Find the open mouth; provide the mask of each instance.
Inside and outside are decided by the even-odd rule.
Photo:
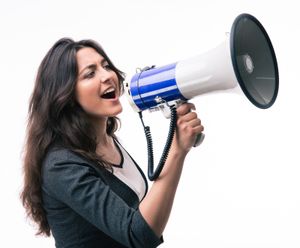
[[[101,95],[101,98],[108,99],[114,99],[116,97],[116,93],[115,89],[111,88],[107,90],[104,92],[105,93]]]

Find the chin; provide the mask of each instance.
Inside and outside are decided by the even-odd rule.
[[[114,115],[113,113],[111,117],[119,115],[122,111],[123,109],[121,105],[121,104],[117,107],[116,108],[114,112]]]

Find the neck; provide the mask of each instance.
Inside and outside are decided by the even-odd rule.
[[[103,147],[103,146],[107,147],[112,145],[113,142],[112,137],[107,134],[106,130],[107,122],[108,118],[104,118],[102,119],[98,119],[92,120],[96,134],[98,143],[97,147],[98,146]]]
[[[96,153],[102,157],[104,159],[108,161],[111,161],[111,156],[108,156],[109,153],[110,155],[113,150],[114,152],[115,147],[114,142],[111,136],[108,135],[106,131],[106,128],[100,128],[99,126],[96,127],[97,133],[97,144]],[[106,123],[105,126],[106,127]]]

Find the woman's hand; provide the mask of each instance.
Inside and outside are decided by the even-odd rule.
[[[196,112],[192,111],[196,109],[195,108],[194,104],[190,103],[184,103],[177,108],[177,126],[173,142],[171,148],[173,152],[177,151],[188,153],[188,151],[192,148],[195,143],[198,134],[200,134],[204,129],[204,128],[201,123],[201,121],[198,117]]]

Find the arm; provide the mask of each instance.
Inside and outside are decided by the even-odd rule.
[[[139,208],[142,215],[146,221],[156,234],[157,236],[161,236],[166,225],[170,214],[183,167],[185,158],[195,141],[197,135],[203,131],[203,127],[195,112],[190,111],[195,108],[193,104],[188,103],[180,106],[177,110],[177,127],[172,146],[164,167],[159,177],[153,184],[149,192],[140,205]]]
[[[52,198],[66,206],[57,208],[56,211],[61,211],[60,216],[65,215],[64,208],[70,208],[77,213],[84,219],[115,240],[127,247],[136,247],[150,248],[158,246],[162,241],[155,234],[141,215],[139,210],[128,205],[121,196],[106,183],[107,177],[115,178],[112,174],[104,169],[98,170],[71,152],[64,150],[59,150],[51,153],[51,156],[45,161],[42,172],[43,174],[43,191]],[[71,228],[75,225],[73,216],[66,215],[61,219],[54,219],[60,226],[63,222],[63,228]],[[71,237],[60,231],[59,235],[68,241]],[[138,201],[137,195],[136,200]]]

